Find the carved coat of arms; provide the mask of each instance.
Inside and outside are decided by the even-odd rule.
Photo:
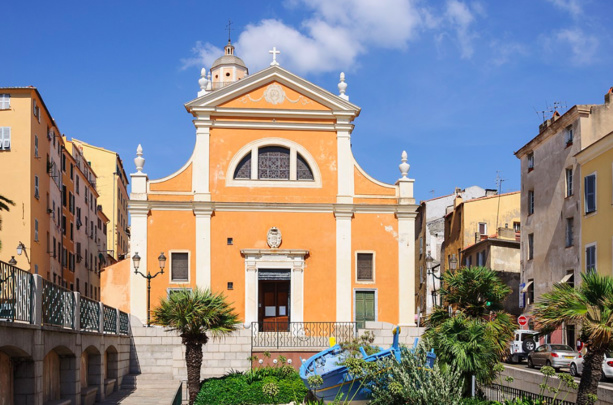
[[[282,236],[280,231],[277,227],[273,227],[269,229],[267,236],[267,243],[269,247],[274,249],[278,248],[281,244],[282,240]]]

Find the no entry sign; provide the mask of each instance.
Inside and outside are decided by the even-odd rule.
[[[526,316],[522,315],[517,318],[517,320],[519,325],[523,327],[524,326],[528,324],[528,318]]]

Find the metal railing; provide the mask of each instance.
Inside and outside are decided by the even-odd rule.
[[[70,328],[74,330],[75,306],[75,297],[73,292],[69,290],[54,284],[48,280],[42,279],[42,323]]]
[[[130,318],[128,314],[117,309],[82,296],[77,292],[69,290],[44,279],[39,275],[35,275],[4,262],[0,261],[0,321],[23,322],[38,325],[53,326],[81,331],[128,335],[130,331]]]
[[[100,304],[97,302],[90,299],[84,297],[80,297],[80,330],[91,331],[95,332],[99,331],[100,314]]]
[[[118,333],[117,328],[117,309],[104,305],[103,308],[103,331],[106,333]]]
[[[522,398],[536,400],[538,399],[547,400],[547,404],[554,405],[574,405],[574,402],[560,400],[560,399],[553,400],[551,397],[547,397],[534,393],[498,384],[492,384],[492,385],[484,387],[484,392],[486,399],[493,401],[498,401],[500,402],[517,398]]]
[[[172,404],[173,405],[181,405],[183,401],[183,382],[181,382],[178,388],[173,401]],[[186,396],[189,397],[189,394]]]
[[[320,348],[329,347],[329,338],[334,337],[338,343],[351,340],[357,336],[357,324],[353,322],[267,322],[252,322],[251,326],[252,336],[251,335],[252,348],[282,348],[291,347],[302,348],[306,347],[313,348]]]
[[[128,314],[122,311],[119,311],[119,333],[122,334],[129,334],[129,318]]]
[[[4,262],[0,262],[0,319],[7,319],[13,321],[31,322],[32,318],[33,288],[33,278],[30,273]]]

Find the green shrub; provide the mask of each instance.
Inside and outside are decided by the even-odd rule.
[[[302,402],[307,393],[307,389],[296,371],[290,366],[281,366],[279,367],[267,367],[257,368],[244,373],[238,373],[234,372],[221,378],[213,378],[203,381],[195,405],[214,405],[280,404],[287,403],[294,401]]]

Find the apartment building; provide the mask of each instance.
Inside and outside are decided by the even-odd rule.
[[[97,174],[97,188],[100,194],[99,201],[103,211],[108,217],[111,229],[107,234],[107,244],[109,253],[114,260],[120,260],[126,256],[129,248],[129,237],[128,202],[129,198],[127,188],[129,183],[120,157],[116,152],[92,145],[73,138],[73,142],[81,148],[89,164]]]
[[[582,191],[583,172],[578,154],[613,131],[613,109],[610,90],[605,97],[605,103],[600,105],[575,105],[562,115],[556,112],[547,120],[540,125],[538,134],[514,154],[521,162],[521,221],[522,225],[521,244],[521,275],[522,287],[519,299],[525,313],[529,314],[536,299],[542,294],[551,290],[554,283],[565,282],[574,285],[580,281],[583,251],[581,238],[584,219],[595,219],[591,207],[583,208]],[[566,334],[554,335],[554,340],[573,341],[576,337],[574,328],[567,328]],[[579,155],[587,158],[591,152]]]
[[[96,175],[88,163],[81,148],[62,135],[37,89],[33,87],[0,88],[0,169],[3,174],[3,180],[0,184],[0,194],[15,202],[8,212],[3,212],[0,227],[0,238],[2,245],[0,260],[16,264],[20,268],[39,274],[51,281],[81,293],[88,297],[99,297],[101,267],[106,263],[106,225],[108,219],[97,204]],[[103,243],[98,236],[98,231],[105,239]]]

